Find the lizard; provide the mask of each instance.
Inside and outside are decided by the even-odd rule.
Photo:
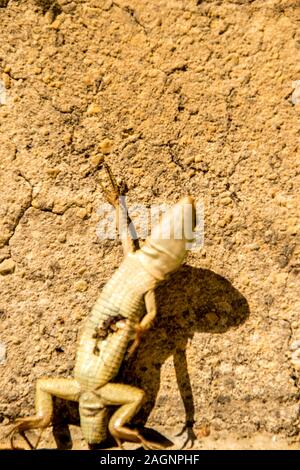
[[[154,292],[156,287],[181,265],[187,251],[188,243],[192,241],[192,235],[185,236],[183,227],[187,218],[191,216],[192,232],[195,226],[195,206],[193,198],[189,195],[183,198],[162,216],[159,224],[154,227],[142,247],[137,249],[128,228],[129,219],[121,196],[125,192],[116,181],[108,165],[103,163],[109,179],[110,191],[101,184],[107,200],[114,206],[117,216],[117,228],[120,229],[122,222],[126,217],[127,229],[120,234],[125,257],[122,263],[106,284],[87,318],[82,332],[77,351],[73,378],[41,378],[37,380],[35,398],[35,415],[17,419],[10,434],[11,447],[14,448],[14,436],[19,433],[26,441],[31,449],[37,448],[43,429],[50,425],[53,415],[53,397],[79,402],[80,427],[84,438],[90,448],[106,439],[108,430],[120,448],[124,441],[140,443],[144,449],[156,449],[161,448],[158,444],[148,441],[139,430],[127,426],[140,409],[145,399],[145,393],[142,389],[114,381],[125,356],[133,354],[141,340],[141,336],[151,327],[157,312]],[[31,429],[40,429],[41,433],[35,447],[31,444],[24,431]],[[109,420],[108,411],[111,406],[118,407]],[[175,228],[178,221],[182,223],[179,238]],[[169,232],[170,237],[164,236]]]

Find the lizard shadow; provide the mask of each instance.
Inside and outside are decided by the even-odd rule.
[[[162,396],[156,401],[160,385],[161,368],[167,359],[172,355],[179,390],[185,410],[185,425],[183,430],[187,431],[188,440],[192,442],[197,440],[192,427],[195,422],[195,408],[186,355],[186,349],[189,341],[191,341],[195,333],[221,334],[244,323],[250,314],[249,306],[245,297],[226,279],[210,270],[195,268],[184,264],[178,271],[171,276],[169,281],[165,283],[157,289],[156,294],[158,313],[155,325],[144,337],[135,357],[130,358],[121,369],[118,380],[142,388],[146,393],[147,401],[135,419],[135,423],[145,424],[155,404],[163,407],[168,398]]]
[[[209,270],[183,265],[178,271],[171,276],[170,280],[161,285],[156,291],[158,313],[155,325],[143,338],[136,355],[124,362],[115,381],[132,385],[142,388],[146,393],[147,401],[138,414],[134,419],[134,424],[144,425],[155,405],[164,407],[164,401],[168,398],[161,397],[156,401],[160,385],[161,369],[166,360],[172,355],[179,390],[185,410],[185,428],[189,439],[192,443],[196,438],[192,428],[195,421],[195,408],[186,355],[186,350],[188,343],[196,333],[222,334],[231,328],[236,328],[248,318],[250,312],[247,300],[227,279]],[[58,449],[70,449],[73,445],[71,435],[67,424],[79,424],[78,404],[55,398],[55,412],[53,424],[53,433]],[[154,435],[157,442],[157,433],[146,428],[150,438]],[[113,447],[113,441],[109,440],[102,446]],[[159,435],[163,441],[165,436]]]

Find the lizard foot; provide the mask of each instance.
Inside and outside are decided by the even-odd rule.
[[[157,442],[152,441],[147,439],[139,433],[139,435],[138,435],[142,445],[145,450],[162,450],[166,448],[167,447],[162,444],[160,444]]]
[[[16,449],[14,442],[14,438],[18,433],[24,439],[30,448],[32,450],[36,449],[39,443],[43,429],[46,427],[43,419],[35,416],[31,417],[25,418],[19,418],[15,421],[15,425],[9,434],[10,436],[10,443],[12,449]],[[41,430],[37,441],[35,445],[32,445],[25,433],[25,431],[30,429],[34,429],[36,428],[41,428]]]
[[[139,325],[138,324],[135,328],[135,335],[133,343],[131,345],[128,350],[126,355],[125,360],[128,360],[135,352],[141,343],[142,337],[147,330],[143,328]]]
[[[152,440],[151,436],[146,438],[138,429],[127,428],[123,427],[124,428],[116,430],[110,429],[110,431],[119,448],[123,450],[123,443],[127,442],[131,442],[138,443],[146,450],[159,450],[164,449],[169,446],[169,440],[167,445],[156,442]]]

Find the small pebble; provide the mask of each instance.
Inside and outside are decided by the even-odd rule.
[[[199,110],[199,107],[197,106],[192,106],[194,105],[190,106],[189,111],[190,115],[193,115],[198,114]]]
[[[69,201],[67,201],[60,199],[62,200],[56,200],[53,205],[53,210],[52,208],[53,213],[59,214],[63,214],[67,209],[70,205]]]
[[[99,70],[91,70],[93,71],[89,71],[83,78],[84,83],[88,86],[89,86],[93,85],[96,81],[100,79],[101,75],[101,71]]]
[[[66,233],[62,233],[58,235],[58,241],[61,243],[65,243],[67,238]]]
[[[278,176],[276,173],[269,173],[271,174],[267,175],[267,177],[270,181],[274,181],[277,180]]]
[[[135,176],[139,177],[143,175],[143,169],[139,168],[130,168],[129,170],[131,171],[129,172]],[[175,167],[177,166],[174,163]]]
[[[59,167],[54,167],[52,168],[47,168],[46,171],[47,174],[53,177],[56,177],[60,172],[61,171]]]
[[[84,280],[81,280],[77,281],[74,285],[75,289],[80,292],[84,292],[86,291],[88,287],[88,283]]]
[[[187,165],[194,163],[195,159],[194,156],[188,156],[190,157],[186,157],[184,160],[184,163]]]
[[[11,87],[11,79],[9,75],[4,73],[2,77],[4,86],[6,89],[10,89]]]
[[[210,429],[209,425],[204,425],[206,426],[202,426],[202,427],[195,430],[195,433],[198,439],[202,439],[204,437],[208,437],[210,434]]]
[[[96,103],[92,103],[88,108],[87,110],[87,114],[90,115],[94,115],[100,113],[101,109]]]
[[[232,203],[232,199],[230,197],[226,197],[221,199],[221,204],[224,205],[228,205]]]
[[[300,349],[300,339],[293,341],[290,346],[290,350],[293,351],[298,350],[296,349]]]
[[[244,286],[248,286],[250,282],[250,281],[246,274],[240,274],[239,277],[239,283]]]
[[[218,222],[218,226],[221,228],[224,228],[226,224],[226,220],[224,217],[222,220],[221,218]]]
[[[50,28],[52,29],[59,30],[63,21],[63,15],[58,15],[60,16],[57,16],[55,20],[51,23]]]
[[[21,340],[19,338],[15,337],[12,339],[12,343],[13,345],[17,345],[21,344]]]
[[[10,257],[9,259],[5,259],[0,265],[0,274],[5,275],[13,273],[15,269],[15,263]]]
[[[76,215],[82,219],[85,219],[88,215],[87,209],[85,208],[81,208],[79,209],[78,209],[76,213],[78,214]]]
[[[42,68],[40,67],[32,67],[31,69],[31,73],[35,75],[39,75],[42,71]]]
[[[99,144],[99,147],[103,154],[108,154],[110,153],[112,149],[113,143],[110,139],[106,138]]]
[[[226,214],[226,216],[219,220],[218,225],[219,227],[223,228],[228,224],[231,222],[232,218],[233,217],[231,213],[227,213],[229,214]]]
[[[1,262],[5,259],[10,258],[10,253],[9,248],[8,246],[4,246],[4,247],[0,249],[0,262]]]
[[[108,11],[112,6],[113,5],[113,1],[111,0],[107,0],[102,4],[102,8],[104,11]]]
[[[254,243],[249,244],[248,247],[251,251],[256,251],[260,249],[260,248],[258,244],[254,242]]]
[[[62,139],[66,144],[70,144],[72,141],[72,133],[70,132],[68,132],[64,134]]]
[[[98,167],[98,165],[104,161],[104,157],[101,155],[92,155],[90,158],[90,160],[93,166]]]
[[[297,235],[299,228],[297,225],[293,225],[293,223],[289,223],[288,221],[287,228],[287,232],[291,235]]]

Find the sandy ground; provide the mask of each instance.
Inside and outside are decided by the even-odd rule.
[[[95,169],[104,156],[115,174],[128,182],[128,205],[170,203],[189,193],[205,204],[205,247],[189,254],[183,267],[157,291],[159,318],[134,358],[123,367],[118,380],[144,388],[148,400],[133,422],[158,431],[172,440],[175,448],[280,448],[299,447],[299,364],[300,332],[299,305],[299,142],[300,92],[295,82],[300,79],[300,6],[298,0],[185,0],[121,0],[115,1],[77,0],[0,0],[0,405],[1,433],[11,419],[33,414],[35,381],[41,376],[71,377],[79,331],[100,291],[122,260],[120,242],[100,239],[96,232],[102,214],[96,214],[104,200]],[[85,448],[80,434],[76,404],[55,401],[54,434],[47,430],[42,445],[63,448]],[[186,426],[185,434],[175,437]]]

